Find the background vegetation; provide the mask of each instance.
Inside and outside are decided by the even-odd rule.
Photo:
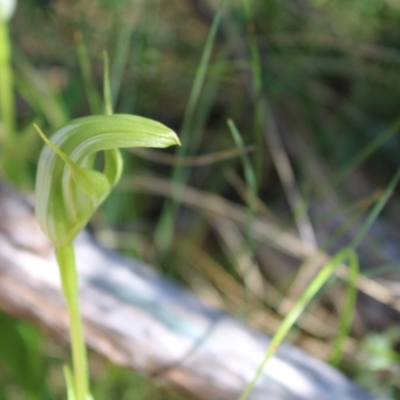
[[[126,170],[121,184],[94,218],[90,229],[105,246],[133,255],[162,270],[164,274],[190,287],[205,302],[225,309],[255,327],[272,335],[313,271],[291,241],[276,250],[256,234],[253,223],[255,214],[291,233],[303,246],[318,246],[331,255],[351,240],[369,210],[379,199],[399,167],[400,85],[400,3],[396,0],[298,0],[226,1],[220,21],[216,20],[215,2],[192,0],[84,0],[77,2],[62,0],[21,0],[10,24],[13,52],[17,112],[21,143],[13,178],[28,191],[33,185],[36,161],[42,144],[39,137],[29,133],[35,121],[51,132],[71,118],[102,112],[100,93],[102,81],[102,50],[107,49],[111,62],[111,87],[116,112],[138,114],[159,120],[181,134],[182,148],[164,151],[134,150],[125,152]],[[375,301],[372,294],[359,296],[358,310],[340,367],[366,388],[400,399],[399,313]],[[0,399],[54,399],[63,397],[63,383],[59,366],[66,353],[63,348],[43,337],[35,328],[0,315]],[[394,193],[383,213],[358,249],[363,273],[380,281],[391,296],[399,296],[400,212],[398,193]],[[341,316],[342,282],[335,281],[299,324],[289,339],[322,359],[329,358],[331,341]],[[150,383],[93,355],[91,365],[95,379],[94,393],[95,399],[172,399],[174,395],[152,387]],[[179,196],[167,186],[171,181],[188,189]],[[221,207],[221,219],[210,214],[205,203]],[[232,136],[233,125],[226,125],[230,118],[239,130]],[[221,24],[213,37],[212,22]]]

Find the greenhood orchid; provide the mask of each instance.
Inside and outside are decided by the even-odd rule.
[[[173,131],[160,123],[143,117],[120,114],[112,114],[108,88],[105,95],[107,115],[89,116],[73,120],[59,130],[49,140],[39,128],[34,125],[47,146],[42,150],[39,161],[36,182],[36,216],[43,230],[53,243],[59,267],[62,287],[67,304],[69,318],[73,365],[73,372],[66,366],[64,372],[67,384],[68,400],[91,400],[86,351],[84,340],[84,332],[80,315],[78,293],[78,278],[72,241],[83,228],[96,210],[109,194],[121,176],[123,164],[119,148],[130,147],[156,147],[161,148],[180,144],[179,139]],[[95,168],[96,156],[99,151],[103,153],[103,166],[100,171]]]
[[[47,145],[42,151],[39,161],[36,183],[36,216],[43,230],[56,246],[68,244],[85,225],[99,205],[103,202],[119,179],[122,171],[122,159],[118,148],[131,147],[154,147],[161,148],[179,144],[179,139],[174,132],[162,124],[152,120],[138,116],[119,114],[83,117],[72,121],[62,128],[52,137],[51,141],[37,128]],[[94,169],[95,154],[100,151],[104,151],[104,167],[101,172]]]

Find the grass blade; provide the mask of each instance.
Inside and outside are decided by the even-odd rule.
[[[336,254],[320,271],[312,281],[289,314],[284,319],[280,327],[273,337],[262,362],[258,368],[255,376],[242,393],[238,400],[245,400],[251,392],[262,373],[267,362],[273,356],[277,349],[306,307],[321,289],[335,271],[345,260],[349,259],[349,265],[352,272],[349,280],[346,307],[334,348],[333,357],[334,363],[340,359],[341,348],[348,331],[353,313],[356,295],[355,284],[359,275],[358,264],[358,258],[355,252],[351,247],[347,247]]]
[[[106,51],[104,51],[103,54],[104,69],[103,88],[104,103],[105,113],[107,115],[112,115],[113,113],[112,100],[110,84],[109,73],[109,61],[108,56]]]
[[[254,116],[254,138],[257,149],[254,162],[254,168],[256,175],[256,182],[260,184],[262,176],[263,152],[264,148],[263,144],[262,119],[262,103],[259,99],[263,88],[262,75],[262,64],[259,50],[257,40],[254,21],[253,19],[252,0],[242,0],[245,20],[247,29],[246,28],[247,39],[250,55],[250,64],[251,68],[253,89],[254,89],[256,100],[256,106]]]
[[[83,82],[91,113],[92,114],[101,114],[101,99],[99,94],[95,86],[91,69],[90,65],[90,61],[88,56],[87,49],[82,36],[81,32],[76,32],[75,37],[77,56],[83,79]]]
[[[256,196],[256,186],[257,186],[255,173],[245,149],[245,147],[241,136],[234,122],[230,118],[227,123],[230,130],[235,143],[237,147],[241,153],[241,158],[243,166],[246,181],[251,194],[250,202],[250,208],[253,215],[256,210],[257,205]]]
[[[209,33],[206,41],[189,98],[188,104],[185,113],[180,134],[182,145],[178,150],[178,156],[183,157],[187,152],[189,145],[189,136],[196,112],[200,97],[203,88],[215,41],[217,32],[219,27],[222,16],[223,6],[226,0],[221,0],[216,13]],[[179,207],[179,198],[172,200],[168,200],[164,205],[159,221],[155,230],[154,239],[155,247],[160,256],[164,256],[170,247],[172,242],[175,216]],[[183,168],[178,164],[173,172],[172,183],[181,182],[185,180]]]
[[[360,243],[385,206],[392,194],[400,179],[400,167],[382,195],[379,201],[376,203],[371,212],[358,232],[352,243],[352,247],[356,248]]]

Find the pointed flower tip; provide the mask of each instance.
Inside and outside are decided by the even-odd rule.
[[[175,132],[171,130],[171,134],[172,132],[174,143],[173,141],[172,145],[176,145],[180,146],[182,145],[180,140],[178,136]]]

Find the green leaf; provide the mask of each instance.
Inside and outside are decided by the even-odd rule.
[[[119,114],[112,115],[83,117],[72,121],[58,131],[49,141],[37,126],[36,128],[47,145],[41,153],[37,172],[36,187],[36,216],[43,230],[56,246],[62,246],[71,242],[76,235],[85,225],[99,205],[103,202],[119,179],[122,172],[122,159],[118,149],[128,147],[153,147],[162,148],[181,143],[173,131],[162,124],[152,120],[138,116]],[[94,170],[95,154],[104,151],[104,167],[102,171]]]

